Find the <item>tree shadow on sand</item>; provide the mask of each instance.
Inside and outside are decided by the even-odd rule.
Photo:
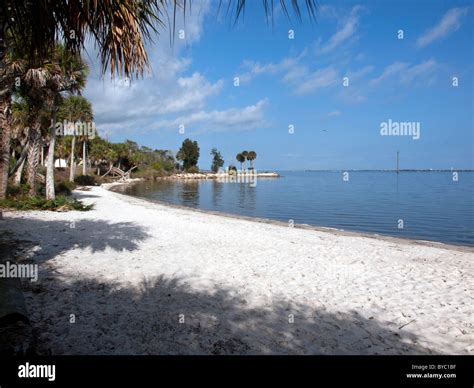
[[[29,283],[25,286],[25,295],[32,325],[37,333],[37,351],[41,354],[273,354],[425,354],[433,352],[420,344],[418,338],[407,329],[400,329],[386,322],[379,322],[376,317],[366,318],[355,312],[331,312],[275,297],[270,305],[255,307],[235,290],[221,287],[210,290],[194,289],[182,278],[168,278],[161,275],[146,278],[136,287],[113,282],[104,283],[87,277],[66,278],[57,274],[53,266],[42,266],[39,284]],[[138,243],[152,237],[146,231],[131,222],[109,223],[101,221],[77,220],[73,230],[66,221],[46,221],[24,218],[15,220],[15,231],[35,231],[34,240],[36,251],[29,260],[40,264],[74,248],[90,249],[94,252],[107,250],[132,252],[138,249]],[[51,241],[51,228],[58,232]]]
[[[95,253],[109,249],[116,251],[133,251],[139,248],[139,243],[151,237],[143,228],[132,222],[120,222],[112,223],[104,221],[82,219],[66,221],[62,220],[52,221],[44,221],[28,218],[15,219],[14,230],[28,232],[21,235],[17,234],[24,246],[30,250],[34,246],[34,262],[40,264],[72,249],[88,249]],[[0,226],[0,237],[5,229]]]
[[[355,311],[347,313],[332,313],[284,300],[274,300],[272,305],[257,308],[249,306],[248,301],[235,295],[235,291],[221,288],[213,292],[192,289],[184,280],[159,276],[152,279],[144,279],[138,288],[128,288],[121,284],[103,283],[88,279],[78,279],[66,283],[54,277],[38,294],[29,296],[41,312],[33,322],[40,334],[38,351],[44,354],[379,354],[430,354],[430,350],[417,343],[417,337],[409,331],[387,326],[376,320],[363,317]],[[72,313],[75,322],[71,323]]]

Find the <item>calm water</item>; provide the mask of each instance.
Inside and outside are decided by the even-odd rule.
[[[392,172],[349,172],[349,181],[343,181],[341,172],[280,172],[282,178],[258,179],[255,188],[248,183],[222,183],[214,181],[169,181],[147,182],[126,189],[125,193],[144,198],[197,208],[284,221],[293,220],[295,224],[300,223],[397,236],[467,245],[474,245],[474,172],[460,172],[458,181],[454,182],[450,172],[402,172],[398,175]],[[403,229],[398,228],[399,219],[403,220]]]

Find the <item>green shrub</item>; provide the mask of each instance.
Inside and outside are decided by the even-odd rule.
[[[188,173],[199,173],[199,168],[196,166],[192,166],[190,167],[185,171]]]
[[[39,196],[16,198],[8,198],[0,201],[0,208],[10,208],[18,210],[42,210],[65,211],[73,210],[84,211],[92,210],[93,205],[85,205],[76,199],[60,195],[54,200],[47,200],[46,198]]]
[[[14,197],[12,198],[21,197],[27,195],[29,191],[29,186],[26,184],[22,184],[18,186],[16,185],[7,187],[7,197]]]
[[[163,160],[165,161],[159,161],[152,164],[151,167],[153,170],[169,172],[173,172],[175,167],[173,162],[171,161]]]
[[[163,169],[163,165],[159,162],[156,162],[151,165],[152,169],[157,170],[161,170]]]
[[[97,184],[95,179],[94,176],[88,175],[78,175],[74,180],[74,181],[77,185],[86,186],[96,186]]]
[[[141,178],[147,180],[153,180],[157,178],[163,177],[169,175],[163,170],[157,170],[153,168],[147,168],[145,169],[141,169],[137,171],[134,171],[132,177],[135,178]]]
[[[164,170],[169,173],[174,172],[175,168],[175,165],[173,161],[166,160],[162,162]]]
[[[56,195],[62,195],[69,196],[73,193],[71,192],[76,188],[76,184],[75,182],[65,181],[60,181],[62,182],[58,182],[55,186],[55,191]]]

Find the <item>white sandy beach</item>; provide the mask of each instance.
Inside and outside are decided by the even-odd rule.
[[[474,257],[472,248],[458,248],[440,244],[427,244],[289,227],[169,207],[126,196],[97,187],[75,194],[87,203],[95,203],[94,210],[87,212],[5,212],[0,224],[0,232],[31,244],[17,255],[19,259],[32,259],[39,264],[39,281],[31,284],[25,294],[31,319],[39,337],[39,350],[44,353],[61,354],[467,354],[474,354]],[[75,323],[70,322],[71,314],[75,314]]]

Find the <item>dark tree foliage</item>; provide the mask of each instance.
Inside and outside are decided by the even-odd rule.
[[[187,138],[183,142],[181,147],[177,154],[177,160],[182,161],[184,170],[187,170],[192,167],[196,167],[199,159],[200,151],[197,141],[193,141]]]
[[[218,172],[219,168],[223,166],[224,165],[224,161],[220,152],[215,148],[214,147],[211,151],[211,154],[213,157],[211,168],[212,171],[214,172]]]

